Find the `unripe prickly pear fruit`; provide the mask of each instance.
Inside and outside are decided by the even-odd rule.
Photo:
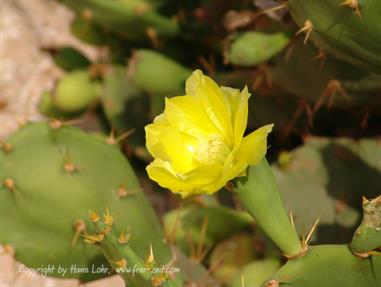
[[[376,249],[381,248],[381,195],[376,198],[372,200],[363,199],[363,217],[361,225],[357,229],[354,234],[354,236],[350,245],[352,251],[357,254],[361,254],[366,257],[371,251]]]
[[[135,51],[130,61],[129,70],[128,72],[134,83],[146,91],[153,94],[158,94],[168,96],[173,96],[180,91],[183,91],[185,82],[192,72],[188,69],[170,58],[163,55],[155,51],[142,49]]]
[[[233,64],[243,66],[251,66],[260,64],[270,59],[281,51],[289,42],[289,38],[285,34],[281,33],[274,33],[272,34],[260,32],[244,32],[246,33],[239,34],[234,38],[229,48],[227,55],[227,60]]]
[[[136,50],[130,60],[128,70],[128,74],[131,78],[132,82],[138,87],[149,94],[151,99],[151,116],[155,116],[163,110],[164,106],[164,98],[178,95],[183,93],[184,85],[187,78],[191,75],[192,71],[191,71],[170,58],[163,55],[155,51],[142,49],[140,50]]]
[[[73,113],[78,112],[85,109],[99,97],[101,89],[99,83],[92,79],[90,75],[87,71],[82,70],[78,70],[71,73],[67,74],[61,79],[59,81],[55,91],[54,100],[54,105],[60,110],[64,112]]]

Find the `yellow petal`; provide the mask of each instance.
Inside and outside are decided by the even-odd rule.
[[[175,175],[171,164],[160,159],[156,159],[149,164],[146,168],[149,178],[156,182],[161,186],[169,189],[173,192],[179,193],[182,192],[189,192],[194,188],[180,179]]]
[[[256,130],[244,138],[240,147],[237,153],[237,161],[245,161],[251,165],[255,165],[259,163],[265,155],[267,150],[267,137],[273,128],[273,124],[269,124],[262,127]]]
[[[233,132],[231,123],[229,115],[229,110],[225,103],[224,97],[222,94],[221,90],[215,82],[210,78],[204,75],[200,70],[196,70],[186,81],[186,94],[191,95],[197,98],[197,101],[199,101],[207,113],[210,119],[223,135],[228,143],[228,144],[233,145]]]
[[[198,167],[191,171],[187,173],[182,175],[181,178],[187,183],[194,186],[197,186],[197,188],[202,189],[206,186],[210,185],[213,182],[219,179],[222,175],[223,169],[223,165],[213,164],[211,165],[207,165]]]
[[[239,95],[239,98],[237,107],[235,112],[234,123],[234,146],[237,147],[241,144],[244,133],[246,129],[248,116],[248,101],[250,94],[246,86],[245,87]]]
[[[169,156],[166,153],[162,144],[159,139],[160,134],[169,126],[167,121],[163,115],[160,115],[155,118],[154,123],[150,124],[145,127],[146,141],[146,146],[150,154],[155,158],[160,158],[164,160],[169,160]]]
[[[225,100],[226,105],[228,108],[229,113],[232,124],[234,127],[234,119],[235,119],[234,115],[235,115],[239,100],[240,90],[234,88],[222,86],[220,88]]]
[[[194,170],[189,173],[182,175],[176,175],[174,170],[170,163],[163,161],[159,159],[155,159],[152,163],[147,166],[146,169],[150,179],[156,182],[161,186],[181,195],[183,199],[184,198],[194,195],[207,193],[211,194],[219,189],[207,190],[203,189],[203,186],[211,186],[211,182],[217,178],[221,175],[221,169],[218,173],[215,167],[210,166],[209,168],[205,166]]]
[[[248,111],[248,102],[250,95],[248,90],[246,85],[242,91],[228,87],[221,87],[221,90],[224,96],[226,103],[229,108],[230,117],[234,132],[234,147],[240,146],[247,125]]]
[[[245,161],[238,161],[240,162],[236,162],[233,166],[231,166],[228,168],[226,168],[224,173],[221,179],[222,185],[223,186],[228,182],[236,177],[240,176],[244,173],[248,166],[248,163]]]
[[[165,110],[164,113],[170,125],[180,131],[194,136],[201,137],[208,133],[218,133],[218,129],[211,121],[206,112],[202,107],[195,97],[191,96],[178,96],[166,100]]]
[[[245,160],[240,159],[237,157],[238,149],[234,149],[228,156],[225,161],[224,166],[223,174],[220,180],[223,184],[224,185],[229,181],[245,172],[246,169],[248,165],[247,161]]]
[[[162,145],[166,154],[167,154],[173,167],[177,172],[184,173],[194,168],[193,165],[193,152],[188,148],[189,142],[186,137],[182,135],[179,131],[171,127],[168,127],[162,131],[158,138]]]
[[[146,135],[146,145],[148,150],[154,158],[159,158],[166,161],[170,161],[175,169],[181,172],[186,172],[193,168],[192,163],[192,152],[187,148],[189,139],[177,130],[171,127],[164,115],[156,117],[153,124],[150,124],[145,127]]]

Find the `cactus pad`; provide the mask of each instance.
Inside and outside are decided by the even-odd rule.
[[[316,239],[318,243],[348,243],[351,239],[355,227],[360,220],[362,195],[368,198],[375,198],[381,189],[380,143],[376,140],[364,139],[357,142],[344,138],[333,140],[321,138],[310,138],[305,145],[290,153],[289,162],[281,165],[273,165],[273,171],[278,181],[286,207],[293,213],[296,226],[300,233],[306,233],[311,227],[316,219],[320,218]]]
[[[163,244],[163,233],[153,210],[146,199],[129,164],[116,146],[106,143],[106,138],[85,133],[76,128],[67,126],[55,121],[50,123],[30,123],[12,135],[0,151],[0,243],[9,244],[16,250],[16,258],[28,266],[36,268],[48,264],[70,267],[74,264],[79,267],[90,268],[94,265],[107,264],[102,255],[81,240],[80,235],[88,227],[88,222],[81,220],[88,217],[89,210],[100,210],[108,207],[118,220],[117,225],[120,231],[128,229],[132,232],[131,247],[142,257],[150,240],[155,248],[157,257],[166,260],[170,257],[169,249]],[[79,278],[85,281],[110,274],[77,273],[67,272],[66,277]],[[61,276],[61,274],[54,273],[50,276]]]
[[[299,26],[304,27],[307,32],[316,44],[335,56],[360,67],[374,72],[381,73],[381,2],[373,0],[355,0],[351,1],[335,0],[324,1],[310,0],[291,0],[287,2],[293,17]]]

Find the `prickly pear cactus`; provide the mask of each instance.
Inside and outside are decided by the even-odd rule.
[[[91,63],[89,59],[78,51],[73,48],[69,47],[64,47],[52,52],[53,53],[53,59],[56,65],[66,71],[70,71],[78,69],[84,69],[88,67]]]
[[[133,84],[149,94],[151,99],[151,116],[154,117],[162,111],[164,106],[164,98],[179,95],[183,93],[185,80],[191,75],[191,70],[190,70],[171,59],[153,50],[145,50],[141,49],[135,51],[129,62],[128,70],[128,74]]]
[[[365,198],[363,200],[363,217],[361,225],[355,230],[354,236],[350,245],[352,251],[358,254],[366,256],[374,250],[381,248],[381,195],[371,201]]]
[[[270,68],[270,72],[273,82],[287,92],[295,95],[302,96],[310,102],[315,103],[319,101],[323,101],[330,105],[344,107],[368,104],[370,100],[376,102],[380,100],[381,80],[379,75],[370,74],[347,63],[333,58],[325,54],[320,54],[319,50],[309,43],[305,45],[300,41],[295,41],[289,48],[289,49],[274,59],[274,65]]]
[[[170,96],[176,94],[184,89],[184,84],[187,78],[191,75],[192,71],[176,62],[170,58],[152,50],[148,50],[140,49],[141,50],[136,50],[130,60],[128,70],[128,74],[132,79],[132,81],[142,89],[153,94],[166,95]]]
[[[289,260],[282,268],[263,283],[261,287],[275,287],[283,285],[293,287],[301,286],[306,287],[315,287],[328,286],[333,287],[340,286],[355,287],[359,286],[376,287],[381,285],[381,257],[376,255],[366,258],[361,258],[354,255],[347,245],[321,245],[310,247],[308,251],[299,258]]]
[[[148,39],[148,37],[163,36],[175,36],[179,31],[179,26],[177,22],[160,14],[157,9],[160,5],[159,1],[153,1],[149,2],[141,0],[115,0],[111,1],[97,0],[85,0],[81,1],[71,0],[61,0],[61,2],[73,9],[78,13],[85,13],[87,21],[96,23],[103,26],[108,30],[116,33],[121,36],[135,40]]]
[[[87,14],[84,9],[81,14],[77,15],[71,24],[71,30],[72,34],[82,41],[94,45],[105,45],[110,38],[109,34],[92,20],[91,22]]]
[[[112,130],[114,131],[117,136],[122,136],[128,134],[128,143],[132,148],[133,151],[140,156],[148,157],[148,152],[145,151],[144,131],[144,127],[149,121],[148,112],[149,114],[149,97],[137,87],[127,75],[126,68],[118,65],[110,65],[104,75],[103,87],[101,95],[101,102],[106,117]]]
[[[316,44],[328,52],[341,59],[370,71],[381,73],[381,44],[380,40],[381,36],[381,2],[372,0],[331,0],[327,1],[307,0],[289,0],[288,6],[293,17],[302,30],[307,33],[306,37],[310,37]]]
[[[259,64],[266,61],[270,59],[281,51],[289,42],[289,38],[285,34],[281,33],[275,33],[271,34],[260,32],[245,32],[247,33],[242,33],[235,36],[230,45],[227,54],[227,61],[232,63],[236,65],[245,66],[251,66]]]
[[[74,113],[82,110],[86,108],[99,97],[100,91],[100,86],[91,76],[88,71],[82,70],[78,70],[70,73],[64,76],[58,83],[55,92],[54,99],[54,103],[57,108],[65,112]]]
[[[98,248],[105,256],[113,269],[124,279],[126,286],[137,287],[174,287],[193,286],[198,283],[202,286],[219,287],[220,285],[207,272],[202,265],[189,259],[173,246],[171,246],[171,251],[172,257],[166,262],[157,260],[155,247],[150,243],[147,244],[147,251],[144,256],[137,254],[131,247],[131,240],[133,233],[124,230],[119,231],[115,225],[114,218],[110,213],[103,217],[93,211],[90,216],[93,226],[89,227],[89,232],[85,232],[83,235],[85,242]]]
[[[74,70],[59,79],[54,90],[43,93],[40,100],[39,107],[40,112],[46,115],[57,117],[66,116],[68,117],[80,114],[96,102],[100,96],[101,90],[101,85],[99,81],[93,78],[87,70]]]
[[[279,184],[285,205],[293,214],[296,227],[300,233],[305,233],[313,224],[318,217],[320,218],[319,228],[316,235],[316,243],[346,243],[350,241],[354,230],[361,218],[361,204],[362,196],[369,198],[375,198],[381,189],[381,168],[380,164],[381,152],[378,140],[364,139],[357,142],[345,138],[333,140],[321,138],[310,138],[305,145],[289,153],[286,159],[279,163],[273,165],[273,170]]]
[[[90,246],[84,244],[80,234],[87,230],[88,222],[82,219],[87,219],[89,210],[99,210],[107,207],[117,220],[116,226],[121,230],[130,230],[133,235],[129,244],[139,256],[145,256],[147,244],[151,241],[158,260],[169,260],[170,252],[163,242],[163,233],[153,210],[144,195],[130,166],[112,139],[86,133],[57,121],[49,123],[30,123],[20,129],[1,145],[0,156],[0,243],[11,245],[15,250],[16,258],[28,266],[37,268],[49,264],[66,267],[88,268],[90,272],[67,272],[65,277],[79,278],[83,281],[110,275],[102,273],[95,274],[91,272],[92,265],[99,266],[107,263],[102,255]],[[49,276],[63,276],[55,272]]]
[[[226,238],[231,234],[239,231],[249,226],[254,222],[246,212],[241,212],[222,206],[211,206],[207,207],[196,205],[191,205],[172,210],[164,216],[164,224],[165,232],[170,239],[186,253],[195,256],[192,252],[191,242],[202,247],[210,248],[215,243]]]
[[[215,278],[222,282],[226,284],[231,283],[236,275],[239,274],[241,269],[258,255],[255,250],[253,237],[250,234],[240,233],[232,236],[216,245],[211,254],[209,258],[209,266],[213,266],[211,272]]]
[[[272,274],[276,272],[281,266],[280,260],[277,258],[265,258],[267,259],[256,260],[244,266],[241,274],[237,274],[231,286],[234,287],[260,287],[263,282]]]

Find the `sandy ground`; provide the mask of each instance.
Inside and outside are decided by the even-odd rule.
[[[74,17],[70,11],[51,0],[0,0],[0,140],[5,138],[18,127],[19,121],[38,120],[42,118],[37,112],[36,108],[41,92],[52,87],[57,79],[62,75],[62,71],[54,66],[48,54],[41,51],[42,47],[72,46],[80,50],[91,59],[99,57],[99,52],[96,48],[85,45],[77,40],[70,34],[69,24]],[[7,254],[0,245],[0,287],[72,287],[76,286],[99,287],[103,286],[112,287],[124,286],[119,276],[82,285],[77,280],[61,280],[46,278],[40,276],[34,277],[23,275],[18,272],[20,264],[16,262],[11,254]]]

